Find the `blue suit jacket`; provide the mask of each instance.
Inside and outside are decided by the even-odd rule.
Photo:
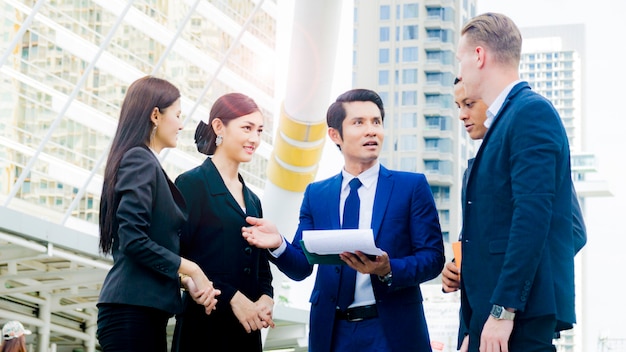
[[[444,250],[438,215],[430,188],[423,174],[389,171],[381,165],[374,203],[372,225],[376,245],[388,253],[393,274],[392,286],[385,285],[373,274],[371,280],[382,326],[393,351],[430,351],[430,342],[422,305],[422,297],[419,284],[438,276],[444,264]],[[300,222],[292,244],[288,243],[286,251],[273,261],[286,275],[295,280],[302,280],[312,273],[313,266],[309,264],[300,246],[303,230],[341,229],[339,207],[342,176],[340,174],[326,180],[310,184],[306,189],[300,212]],[[316,281],[310,298],[311,305],[309,351],[330,351],[338,290],[340,265],[318,265]]]
[[[574,257],[576,250],[573,237],[572,186],[568,140],[559,115],[549,101],[532,91],[526,82],[521,82],[513,88],[485,136],[468,176],[463,221],[462,307],[463,319],[468,323],[473,314],[486,321],[493,303],[518,310],[517,319],[554,314],[558,321],[557,331],[568,328],[575,322],[574,299]]]

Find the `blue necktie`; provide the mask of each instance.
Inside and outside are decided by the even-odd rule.
[[[359,222],[360,200],[358,194],[358,189],[362,184],[359,179],[355,177],[349,182],[350,192],[346,200],[344,205],[342,227],[344,229],[357,229],[359,226]],[[355,283],[356,275],[356,271],[346,265],[342,265],[341,269],[339,289],[338,300],[337,305],[341,310],[345,310],[354,300]]]

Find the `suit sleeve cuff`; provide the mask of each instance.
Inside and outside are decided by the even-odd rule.
[[[284,253],[287,247],[287,244],[285,238],[281,236],[282,238],[282,242],[280,246],[274,250],[269,250],[270,254],[275,258],[277,258]]]

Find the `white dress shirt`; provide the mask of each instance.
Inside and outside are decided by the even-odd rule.
[[[359,228],[371,228],[374,201],[380,168],[380,164],[378,162],[367,170],[361,173],[358,177],[362,184],[358,191],[360,201],[359,224]],[[375,299],[369,274],[362,274],[357,272],[355,287],[355,300],[349,307],[363,306],[364,305],[375,304]],[[350,191],[349,183],[355,176],[342,169],[342,175],[343,177],[340,196],[340,214],[339,218],[342,219],[344,205]],[[286,241],[284,238],[281,244],[276,250],[270,252],[271,256],[278,257],[286,250]]]
[[[485,127],[489,128],[493,122],[496,116],[500,110],[506,98],[515,85],[522,81],[518,79],[518,80],[512,82],[498,95],[494,101],[489,107],[486,113],[487,117],[484,123]]]

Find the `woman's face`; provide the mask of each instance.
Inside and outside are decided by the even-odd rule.
[[[222,144],[216,150],[215,154],[222,154],[233,161],[242,162],[249,162],[261,142],[261,134],[263,131],[263,116],[258,110],[253,113],[236,118],[232,120],[226,126],[223,123],[217,134],[223,136]]]
[[[151,147],[159,154],[163,148],[172,148],[176,147],[178,134],[183,127],[182,121],[180,120],[181,110],[181,102],[179,98],[170,106],[162,110],[157,109],[156,113],[156,117],[153,117],[153,121],[157,127],[152,141],[151,142]]]

